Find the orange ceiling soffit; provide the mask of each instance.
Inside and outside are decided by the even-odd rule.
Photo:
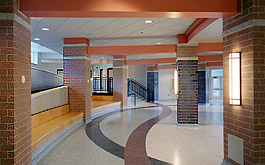
[[[199,59],[198,62],[206,62],[219,61],[223,61],[223,55],[207,55],[203,56],[198,56]]]
[[[146,45],[144,46],[115,46],[91,47],[87,47],[87,50],[88,54],[93,55],[132,55],[149,54],[153,54],[172,53],[176,53],[177,51],[177,46],[175,45]]]
[[[85,38],[64,38],[64,44],[85,44],[89,45],[89,40]]]
[[[171,64],[169,65],[158,65],[157,69],[159,70],[164,69],[176,69],[176,64]]]
[[[223,50],[223,43],[199,43],[198,46],[198,52],[222,52]]]
[[[223,66],[223,62],[207,62],[207,67],[218,66]]]
[[[178,37],[179,38],[178,43],[187,43],[199,33],[203,30],[208,26],[217,20],[219,18],[198,18],[189,28],[186,32],[185,34],[179,34]]]
[[[138,59],[140,60],[130,59],[125,61],[125,65],[149,65],[164,64],[169,64],[176,63],[176,58],[156,58],[154,59]]]
[[[89,17],[94,18],[98,17],[127,18],[222,18],[228,18],[233,16],[241,12],[241,4],[240,0],[185,0],[187,1],[179,0],[167,0],[166,3],[160,0],[117,0],[113,1],[107,0],[80,0],[76,1],[70,0],[20,0],[20,10],[26,15],[30,17]]]

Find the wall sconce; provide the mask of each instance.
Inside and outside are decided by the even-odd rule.
[[[241,105],[241,53],[230,53],[229,56],[229,104],[232,105]]]
[[[174,94],[177,95],[179,90],[178,77],[178,71],[176,70],[174,70]]]

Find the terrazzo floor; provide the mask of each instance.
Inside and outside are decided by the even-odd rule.
[[[176,126],[176,101],[170,101],[163,101],[156,103],[146,103],[130,108],[126,109],[122,112],[116,111],[97,118],[87,125],[78,128],[59,143],[37,163],[41,165],[47,164],[52,165],[70,165],[75,164],[107,165],[132,164],[136,165],[157,164],[194,165],[221,165],[223,158],[223,144],[222,139],[223,135],[222,116],[223,108],[221,102],[212,102],[208,105],[199,105],[199,126]]]

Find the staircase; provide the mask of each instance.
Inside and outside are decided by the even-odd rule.
[[[134,102],[134,106],[136,106],[137,101],[139,103],[147,102],[145,101],[149,102],[149,97],[150,93],[147,87],[135,80],[131,78],[128,78],[128,97],[132,96],[133,102]]]

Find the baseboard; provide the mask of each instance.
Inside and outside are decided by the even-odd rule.
[[[177,126],[180,127],[192,127],[196,128],[199,127],[199,124],[178,124],[177,122]]]

